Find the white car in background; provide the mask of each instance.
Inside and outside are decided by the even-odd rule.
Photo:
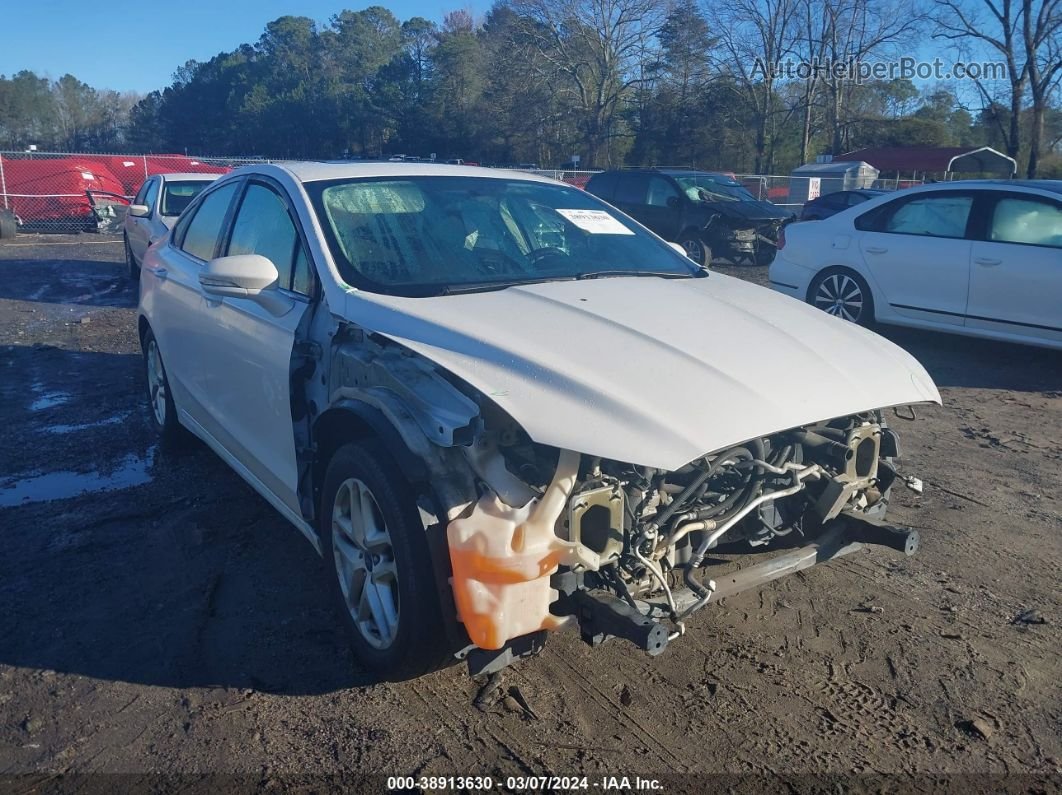
[[[620,636],[653,655],[683,633],[686,617],[709,602],[877,542],[913,554],[918,534],[881,524],[893,485],[905,481],[897,470],[898,441],[881,408],[940,400],[923,366],[891,342],[757,286],[700,268],[655,235],[585,191],[542,177],[500,170],[448,165],[291,163],[242,167],[206,189],[181,216],[171,234],[146,252],[141,280],[138,318],[153,423],[165,443],[193,432],[302,532],[325,560],[323,572],[361,665],[389,678],[409,677],[460,659],[482,674],[541,649],[548,631],[576,623],[589,644]],[[716,548],[759,562],[722,575]]]
[[[985,180],[926,185],[878,197],[826,219],[789,225],[769,273],[771,287],[846,320],[863,325],[876,322],[924,328],[1062,349],[1062,180],[994,181]]]
[[[217,179],[218,175],[194,173],[170,173],[151,176],[141,186],[127,212],[123,232],[125,256],[130,278],[134,280],[139,278],[141,264],[147,248],[172,229],[179,215],[204,188]]]

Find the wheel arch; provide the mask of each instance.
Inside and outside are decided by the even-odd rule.
[[[138,314],[138,338],[142,348],[145,335],[151,328],[150,324],[147,319],[143,314]]]
[[[691,236],[696,238],[706,245],[711,246],[707,235],[705,229],[694,224],[689,224],[683,228],[677,236],[675,240],[680,241],[687,236]]]
[[[395,462],[404,476],[412,484],[418,486],[430,481],[428,467],[406,444],[401,435],[380,409],[361,401],[348,399],[336,402],[314,420],[312,431],[314,446],[313,476],[314,506],[319,503],[321,485],[329,463],[337,450],[347,443],[372,439],[378,441]]]

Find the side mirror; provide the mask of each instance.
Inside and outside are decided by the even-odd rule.
[[[678,196],[670,196],[666,201],[667,207],[674,209],[678,209],[681,205],[681,198]]]
[[[240,298],[254,300],[276,316],[284,315],[294,304],[294,300],[278,292],[278,271],[272,262],[264,256],[253,254],[222,257],[210,260],[199,273],[199,282],[205,294],[218,298]]]
[[[147,205],[133,204],[128,206],[128,215],[136,217],[146,217],[150,215],[151,210]]]

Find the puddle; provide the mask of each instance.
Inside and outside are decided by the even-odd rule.
[[[8,507],[37,502],[64,499],[94,492],[122,489],[144,484],[153,480],[148,471],[154,460],[155,448],[151,447],[144,458],[133,454],[124,457],[112,471],[105,475],[98,472],[79,473],[70,471],[51,472],[12,482],[0,488],[0,507]]]
[[[131,415],[127,412],[92,422],[77,424],[55,424],[43,427],[41,431],[45,433],[54,434],[68,434],[121,423]]]
[[[64,404],[70,400],[69,393],[55,392],[43,394],[30,404],[29,411],[36,412]]]
[[[57,391],[46,392],[43,384],[36,380],[31,386],[31,390],[37,397],[29,406],[29,410],[33,412],[40,411],[64,404],[70,400],[71,394]]]

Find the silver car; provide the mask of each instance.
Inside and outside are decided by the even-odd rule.
[[[217,179],[217,174],[171,173],[151,176],[143,183],[128,210],[123,229],[125,255],[130,277],[133,281],[139,278],[141,264],[147,248],[166,234],[174,225],[179,215],[205,186]]]

